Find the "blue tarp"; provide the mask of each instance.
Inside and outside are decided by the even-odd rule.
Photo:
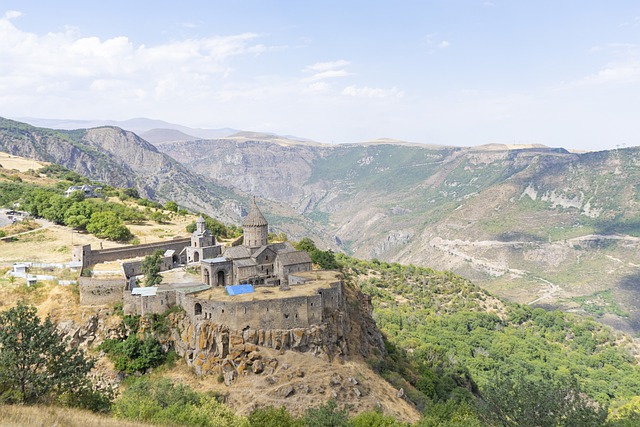
[[[253,293],[254,289],[253,285],[247,284],[241,284],[239,285],[233,285],[225,286],[227,293],[231,296],[244,294],[249,293]]]

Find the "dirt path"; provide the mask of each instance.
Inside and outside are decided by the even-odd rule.
[[[44,219],[37,218],[33,220],[42,226],[39,226],[41,227],[35,229],[26,231],[5,236],[5,237],[0,238],[0,240],[7,241],[13,238],[20,236],[37,232],[51,227],[55,224],[49,221]]]
[[[508,273],[522,277],[528,277],[534,280],[541,282],[544,290],[541,296],[527,303],[529,305],[537,303],[541,301],[556,297],[558,293],[562,291],[562,288],[546,279],[534,275],[529,271],[511,268],[506,263],[497,263],[484,259],[475,257],[463,251],[463,247],[507,247],[520,248],[529,242],[476,241],[448,240],[437,237],[430,241],[431,246],[441,251],[449,253],[470,263],[477,270],[495,276],[500,276]],[[585,236],[581,239],[586,241],[585,237],[595,238],[599,238],[599,236]],[[622,236],[609,236],[619,238]]]

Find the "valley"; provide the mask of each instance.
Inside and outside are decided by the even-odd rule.
[[[295,240],[308,235],[322,247],[363,258],[405,263],[451,270],[512,301],[535,304],[588,314],[574,299],[609,291],[626,318],[610,312],[599,316],[600,320],[631,333],[640,332],[636,311],[640,306],[633,285],[640,263],[640,188],[640,149],[633,147],[600,152],[574,153],[562,149],[539,146],[509,146],[496,144],[477,147],[448,147],[424,145],[386,139],[356,144],[331,145],[261,133],[241,132],[215,139],[200,139],[186,133],[159,129],[145,131],[148,142],[131,133],[108,127],[81,131],[46,130],[6,120],[0,130],[0,150],[61,163],[75,171],[118,185],[135,186],[144,197],[174,200],[186,208],[205,212],[223,220],[238,224],[250,193],[261,198],[273,232],[283,232]]]

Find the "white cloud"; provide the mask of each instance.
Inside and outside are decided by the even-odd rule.
[[[5,19],[10,20],[17,18],[23,15],[22,14],[22,13],[18,11],[10,10],[5,12],[4,17]]]
[[[302,80],[306,82],[311,82],[344,77],[351,75],[353,74],[349,72],[343,67],[350,65],[350,62],[345,60],[336,60],[338,61],[324,62],[319,62],[305,67],[303,71],[307,73],[314,73],[309,77]]]
[[[438,48],[443,49],[450,47],[450,42],[446,41],[448,40],[443,40],[438,44]]]
[[[330,84],[326,82],[321,81],[319,82],[311,83],[311,84],[307,86],[304,90],[305,93],[316,94],[320,94],[327,93],[331,89],[331,85]]]
[[[308,66],[303,69],[307,72],[321,72],[331,70],[338,68],[342,68],[350,65],[350,62],[345,60],[336,60],[338,61],[324,62],[319,62]]]
[[[629,62],[627,63],[610,64],[596,73],[588,76],[578,82],[577,85],[589,85],[612,84],[621,84],[640,83],[640,62]]]
[[[305,79],[305,81],[316,81],[328,79],[338,78],[353,75],[345,70],[327,70],[313,75],[310,77]]]
[[[593,46],[589,51],[595,55],[605,55],[610,58],[609,62],[604,65],[596,72],[574,82],[568,85],[573,86],[623,84],[635,84],[640,83],[640,45],[629,43],[609,43],[609,44]]]
[[[365,86],[363,87],[351,86],[343,88],[342,95],[347,96],[365,98],[400,98],[404,96],[404,92],[400,91],[396,88],[389,89],[373,88]]]
[[[138,102],[137,109],[143,111],[161,107],[153,101],[180,98],[181,103],[208,95],[213,97],[233,70],[229,61],[234,57],[245,55],[258,55],[269,50],[268,46],[256,42],[261,36],[255,33],[204,37],[148,46],[134,44],[128,37],[120,36],[103,40],[97,37],[82,37],[73,29],[41,35],[22,31],[9,20],[19,16],[21,12],[6,12],[0,19],[0,109],[16,112],[22,103],[24,111],[19,113],[25,115],[48,114],[34,110],[52,105],[63,105],[66,101],[75,109],[67,114],[105,114],[97,112],[100,108],[114,110],[125,101]],[[8,103],[15,99],[23,99],[21,103]]]

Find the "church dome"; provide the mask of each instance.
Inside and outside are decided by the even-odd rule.
[[[245,218],[243,222],[243,227],[264,227],[269,225],[259,209],[254,199],[249,212]]]

